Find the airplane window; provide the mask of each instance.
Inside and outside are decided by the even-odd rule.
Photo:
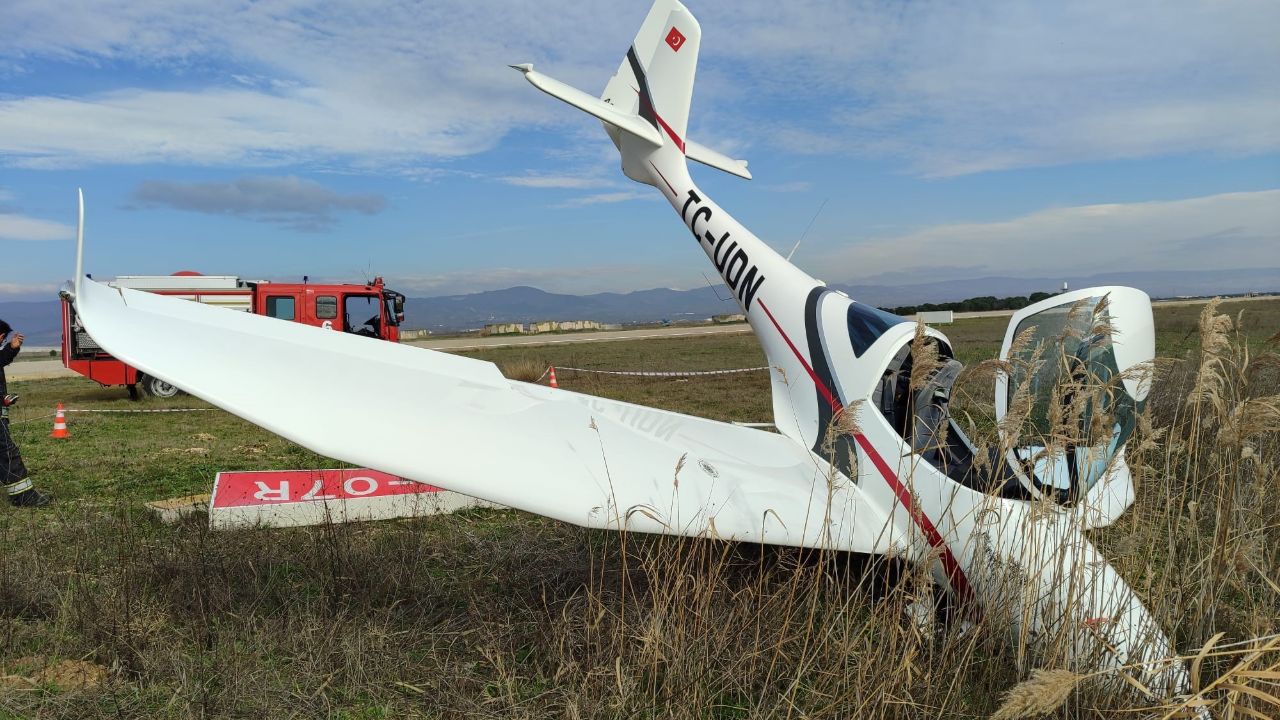
[[[850,303],[848,313],[848,324],[850,337],[855,356],[859,357],[889,328],[897,324],[909,322],[906,318],[889,313],[878,308],[854,301]]]
[[[1085,308],[1078,308],[1073,312],[1074,305],[1069,304],[1048,309],[1024,319],[1015,329],[1014,336],[1019,337],[1029,329],[1032,333],[1029,342],[1016,352],[1012,352],[1009,359],[1013,364],[1007,391],[1007,400],[1011,407],[1016,390],[1031,376],[1028,391],[1034,400],[1023,434],[1039,437],[1048,437],[1052,432],[1050,403],[1058,401],[1054,392],[1070,377],[1063,374],[1068,371],[1066,357],[1072,355],[1080,344],[1080,338],[1088,334],[1093,315]],[[1039,351],[1039,361],[1032,367],[1031,359]]]
[[[1029,471],[1037,485],[1067,499],[1073,492],[1087,492],[1106,472],[1112,460],[1132,434],[1142,403],[1136,402],[1122,384],[1111,338],[1093,332],[1094,324],[1108,319],[1094,312],[1100,298],[1092,298],[1080,305],[1064,304],[1025,318],[1014,331],[1015,338],[1030,328],[1031,342],[1009,355],[1012,363],[1006,397],[1010,407],[1017,390],[1025,382],[1031,400],[1031,409],[1021,431],[1024,444],[1013,452],[1019,460],[1031,465]],[[1073,439],[1062,448],[1046,441],[1062,431],[1060,424],[1074,414],[1078,416]]]
[[[1083,361],[1095,388],[1086,401],[1081,420],[1085,445],[1075,449],[1075,459],[1079,477],[1087,489],[1103,477],[1113,457],[1133,433],[1141,407],[1144,403],[1136,402],[1120,381],[1118,368],[1112,344],[1104,339],[1095,339],[1086,346]]]

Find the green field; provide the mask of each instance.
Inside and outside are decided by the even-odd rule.
[[[124,391],[76,379],[10,383],[22,397],[12,428],[36,481],[59,497],[52,509],[0,514],[0,717],[913,717],[988,717],[1036,665],[1017,665],[1003,627],[991,618],[965,633],[952,623],[923,635],[901,614],[904,603],[933,596],[927,579],[913,569],[755,546],[592,532],[514,511],[474,511],[455,516],[359,525],[214,533],[196,519],[174,527],[158,524],[142,509],[145,501],[207,491],[218,470],[340,467],[219,410],[153,414],[71,413],[69,441],[48,438],[56,402],[78,411],[209,407],[194,398],[130,403]],[[1220,645],[1280,633],[1280,408],[1270,415],[1264,399],[1280,394],[1280,368],[1269,340],[1280,330],[1280,300],[1221,305],[1238,324],[1229,339],[1235,350],[1215,350],[1230,371],[1216,394],[1220,410],[1187,409],[1202,354],[1198,306],[1157,308],[1160,378],[1152,398],[1150,444],[1132,459],[1140,500],[1119,523],[1093,536],[1187,652],[1194,652],[1221,631]],[[764,357],[751,334],[496,349],[467,354],[496,362],[510,377],[533,379],[548,365],[625,370],[702,370],[764,365]],[[723,420],[770,420],[767,373],[688,379],[624,378],[561,372],[561,387]],[[1205,683],[1226,678],[1209,697],[1272,717],[1280,708],[1230,687],[1252,682],[1274,695],[1277,654],[1257,641],[1206,659],[1199,669]],[[1145,702],[1099,682],[1083,680],[1053,717],[1105,717]],[[944,328],[966,365],[995,356],[1007,319],[966,320]],[[974,376],[962,402],[977,416],[989,411],[990,377]],[[1257,647],[1256,676],[1229,674],[1244,650]],[[346,414],[340,388],[334,392],[333,422],[389,422]]]

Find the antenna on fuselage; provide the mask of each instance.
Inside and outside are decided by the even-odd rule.
[[[825,198],[821,204],[803,233],[786,257],[786,261],[791,261],[792,257],[821,213],[830,198]]]
[[[705,273],[701,273],[708,286],[712,289],[717,299],[723,302],[733,299],[732,293],[729,297],[720,297],[718,289]]]

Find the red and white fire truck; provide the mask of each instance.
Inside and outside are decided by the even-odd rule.
[[[262,281],[252,282],[233,276],[212,276],[183,270],[170,276],[120,276],[108,285],[152,292],[216,306],[394,342],[399,342],[399,326],[404,320],[404,295],[386,288],[381,276],[366,284],[313,284],[306,282],[299,284]],[[62,303],[62,356],[64,366],[105,386],[126,386],[135,400],[140,392],[157,397],[166,398],[179,394],[177,388],[160,378],[147,376],[101,350],[78,323],[73,304],[64,297]]]

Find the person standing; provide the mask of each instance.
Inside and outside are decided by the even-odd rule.
[[[52,496],[36,489],[22,460],[20,452],[10,433],[8,413],[10,408],[17,400],[16,396],[9,395],[4,367],[10,364],[17,355],[24,341],[24,336],[14,331],[7,322],[0,320],[0,481],[10,502],[16,507],[39,507],[47,505],[52,501]]]

